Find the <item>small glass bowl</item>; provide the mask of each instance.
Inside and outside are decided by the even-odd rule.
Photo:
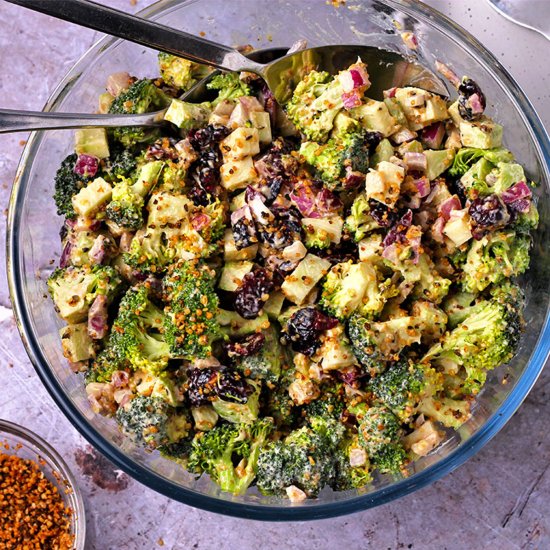
[[[56,487],[63,499],[65,506],[73,510],[70,519],[71,533],[74,537],[73,546],[74,550],[84,550],[85,546],[86,528],[84,503],[75,479],[64,460],[46,441],[27,429],[8,421],[0,419],[0,452],[4,454],[15,455],[23,459],[35,461],[48,480]]]

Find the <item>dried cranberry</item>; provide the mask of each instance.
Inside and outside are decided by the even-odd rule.
[[[223,366],[218,367],[196,368],[190,370],[188,374],[188,381],[187,396],[192,406],[199,406],[207,404],[218,397],[223,399],[240,403],[246,403],[249,395],[252,393],[252,389],[240,373],[233,369]]]
[[[177,141],[173,138],[163,138],[158,140],[154,143],[148,147],[145,155],[147,160],[178,160],[178,153],[174,146]]]
[[[189,139],[192,146],[198,151],[208,148],[214,143],[218,143],[226,137],[232,131],[228,128],[221,125],[207,125],[206,127],[189,132]]]
[[[493,194],[485,197],[480,197],[472,201],[469,206],[468,211],[474,227],[474,236],[481,237],[485,230],[493,230],[497,228],[505,226],[510,220],[510,215],[506,206],[497,195]]]
[[[253,271],[245,275],[240,286],[235,293],[235,300],[234,305],[235,309],[240,315],[246,319],[253,319],[257,317],[274,286],[271,274],[265,268],[258,268]]]
[[[307,307],[301,309],[294,313],[287,323],[284,334],[284,338],[291,346],[294,351],[310,356],[314,354],[320,346],[320,337],[322,333],[336,326],[338,322],[336,319],[329,317],[322,313],[314,307]]]
[[[486,101],[485,96],[476,82],[469,78],[465,77],[462,81],[458,88],[459,97],[458,98],[458,107],[460,116],[466,120],[471,121],[479,118],[484,112],[486,105]]]
[[[266,182],[266,194],[265,192],[266,200],[266,204],[271,205],[275,200],[278,196],[282,187],[283,183],[283,176],[275,176],[267,179]]]
[[[368,145],[369,151],[372,153],[379,144],[382,139],[384,138],[383,134],[379,132],[375,132],[367,131],[364,136],[365,143]]]
[[[302,231],[301,219],[302,217],[298,209],[294,207],[280,207],[272,204],[270,211],[274,214],[275,218],[273,224],[258,227],[260,240],[265,243],[276,249],[282,249],[301,239]]]
[[[263,347],[265,340],[265,336],[261,333],[255,333],[247,336],[240,340],[230,342],[224,344],[224,348],[229,358],[250,356],[259,352]]]
[[[222,157],[219,146],[219,142],[229,134],[230,130],[223,126],[209,125],[204,128],[190,132],[188,137],[191,145],[198,152],[198,157],[191,167],[190,171],[193,184],[189,193],[189,195],[195,204],[204,206],[210,203],[217,192],[219,181],[219,173],[222,162]]]
[[[369,199],[369,212],[372,218],[382,227],[390,227],[396,222],[397,218],[397,213],[391,210],[385,204],[373,199]]]

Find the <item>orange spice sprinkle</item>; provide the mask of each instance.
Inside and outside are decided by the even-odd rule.
[[[15,548],[23,550],[55,548],[61,550],[68,550],[73,547],[73,537],[70,532],[70,517],[73,511],[65,506],[59,491],[45,476],[35,461],[21,458],[16,455],[0,453],[0,548]],[[9,445],[4,444],[5,448],[9,449]]]

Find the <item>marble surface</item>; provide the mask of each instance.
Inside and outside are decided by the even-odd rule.
[[[14,324],[7,289],[4,267],[0,268],[0,368],[2,387],[0,394],[0,416],[30,427],[60,449],[76,474],[86,502],[89,549],[242,549],[308,548],[391,549],[542,549],[550,547],[550,517],[547,512],[550,501],[550,440],[548,433],[550,371],[546,371],[514,418],[476,457],[442,480],[400,500],[369,511],[341,518],[305,523],[272,524],[228,518],[197,510],[160,496],[108,465],[93,451],[59,411],[39,381],[25,353]],[[40,109],[62,75],[81,54],[98,39],[100,35],[0,2],[0,108]],[[432,0],[428,3],[468,29],[496,55],[523,86],[548,128],[550,125],[550,42],[533,32],[516,26],[500,17],[482,0]],[[26,135],[0,135],[0,231],[0,235],[5,235],[5,216],[11,184]],[[107,4],[132,12],[149,5],[151,1],[110,0]],[[3,266],[4,247],[0,248],[0,261]]]

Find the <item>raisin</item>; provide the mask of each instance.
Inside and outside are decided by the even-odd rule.
[[[265,342],[265,336],[261,333],[255,333],[246,336],[242,339],[224,344],[224,349],[227,355],[231,359],[237,357],[243,357],[257,354],[262,348]]]
[[[369,199],[369,212],[371,216],[376,222],[379,226],[384,227],[389,227],[393,225],[397,220],[397,213],[391,210],[385,204],[373,199]]]
[[[312,355],[317,351],[321,344],[320,337],[322,333],[336,326],[339,321],[322,313],[314,307],[306,307],[294,313],[287,323],[283,337],[288,344],[290,344],[293,350],[308,356]]]
[[[272,277],[269,271],[263,268],[258,268],[253,271],[245,275],[240,286],[235,293],[235,299],[234,306],[236,311],[245,319],[253,319],[258,316],[273,287]]]
[[[486,101],[485,96],[476,82],[469,78],[465,77],[462,81],[458,88],[458,109],[461,117],[466,120],[470,121],[480,118],[484,111],[486,106]]]
[[[249,396],[253,390],[240,373],[235,370],[225,366],[220,367],[194,368],[188,372],[188,379],[187,396],[192,406],[199,406],[207,404],[213,400],[218,398],[239,403],[246,403]]]
[[[497,229],[506,225],[510,220],[510,215],[506,206],[497,195],[493,194],[485,197],[479,197],[471,202],[469,206],[468,211],[474,227],[474,237],[481,238],[485,232]]]

